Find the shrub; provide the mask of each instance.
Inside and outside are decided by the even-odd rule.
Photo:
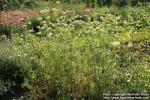
[[[32,7],[31,6],[36,4],[36,0],[1,0],[1,2],[5,2],[8,6],[11,6],[8,8],[18,8],[19,9],[21,5],[24,5],[28,7]]]
[[[1,1],[0,2],[0,14],[2,10],[3,11],[7,11],[9,7],[9,4],[5,3],[7,2]]]
[[[40,21],[36,18],[34,16],[28,24],[27,22],[27,26],[29,30],[33,30],[31,31],[36,34],[38,31],[39,33],[39,28],[41,25]]]
[[[10,39],[10,37],[12,33],[12,27],[9,25],[0,25],[0,35],[6,35],[8,39],[9,37]]]
[[[138,0],[131,0],[131,6],[136,6],[138,4]]]
[[[22,72],[20,68],[17,64],[17,60],[16,62],[17,59],[13,59],[12,60],[11,55],[7,54],[3,54],[3,53],[1,50],[0,57],[0,73],[1,71],[0,76],[0,85],[1,83],[0,90],[0,95],[2,95],[6,93],[6,92],[10,92],[11,93],[15,91],[16,93],[17,89],[22,89],[22,85],[24,82],[24,77]],[[8,50],[4,51],[5,52]]]
[[[99,7],[106,6],[110,7],[112,5],[113,1],[111,0],[97,0],[97,3]]]
[[[128,1],[126,0],[115,0],[115,3],[117,7],[123,7],[127,5],[128,3]]]
[[[95,6],[95,0],[92,0],[91,3],[91,7],[94,8]]]

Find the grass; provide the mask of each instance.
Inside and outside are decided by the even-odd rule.
[[[73,5],[61,4],[52,9],[48,8],[50,4],[45,3],[46,10],[42,11],[45,13],[42,16],[36,17],[27,21],[23,27],[24,30],[11,35],[11,39],[7,40],[3,35],[1,39],[0,57],[4,60],[0,64],[2,72],[6,72],[11,69],[10,65],[14,64],[12,76],[21,75],[23,82],[21,84],[22,88],[29,90],[31,99],[47,100],[52,99],[64,100],[79,99],[87,99],[93,100],[103,98],[103,93],[115,92],[126,93],[133,93],[148,92],[150,88],[149,75],[149,54],[150,26],[148,8],[143,9],[137,7],[133,12],[129,6],[126,10],[114,8],[116,7],[110,8],[104,7],[100,9],[97,8],[93,9],[93,12],[87,13],[77,10],[82,9],[82,4],[77,6]],[[18,81],[14,80],[11,80],[11,74],[10,77],[8,72],[8,78],[10,86],[6,85],[7,80],[1,80],[0,82],[2,91],[4,94],[3,87],[12,92],[11,87]],[[3,69],[5,66],[6,70]],[[68,9],[70,10],[63,10]]]

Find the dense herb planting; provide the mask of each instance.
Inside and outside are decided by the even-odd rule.
[[[11,40],[7,40],[3,45],[4,36],[1,37],[1,49],[0,56],[5,60],[4,62],[2,58],[0,61],[1,72],[5,72],[2,76],[8,75],[7,71],[9,71],[10,65],[14,65],[11,73],[16,77],[23,77],[20,82],[23,88],[26,88],[30,90],[31,98],[41,100],[45,99],[47,100],[52,99],[68,100],[73,98],[76,99],[87,98],[93,100],[97,99],[102,98],[102,93],[113,92],[127,92],[131,93],[138,92],[148,92],[150,88],[149,74],[149,54],[150,46],[149,48],[150,30],[150,15],[146,11],[139,13],[138,11],[134,10],[130,12],[125,16],[121,13],[112,13],[102,14],[94,12],[89,14],[67,10],[68,11],[63,11],[59,9],[54,8],[52,9],[47,9],[42,11],[43,16],[34,18],[26,23],[23,27],[24,31],[23,34],[12,34]],[[7,82],[1,78],[0,84],[3,84],[0,91],[5,92],[2,88],[9,88],[3,83]],[[10,82],[10,86],[14,84],[12,82],[17,84],[15,80],[11,80],[12,77],[7,77]],[[6,71],[3,67],[9,67]]]

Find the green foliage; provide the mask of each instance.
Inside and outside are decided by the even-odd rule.
[[[149,0],[79,0],[81,1],[75,0],[61,0],[59,1],[71,3],[72,2],[73,3],[77,3],[82,2],[86,3],[86,7],[91,7],[89,6],[94,7],[95,7],[96,3],[99,7],[106,6],[111,7],[109,6],[114,5],[118,7],[123,7],[130,4],[133,6],[135,6],[139,3],[145,3],[150,2]],[[55,2],[58,0],[54,0]]]
[[[9,38],[11,36],[12,32],[12,26],[8,25],[0,25],[0,35],[5,35]]]
[[[26,30],[24,35],[20,35],[14,34],[11,38],[12,43],[8,41],[9,45],[1,46],[0,51],[0,57],[6,61],[0,60],[1,68],[3,77],[5,76],[10,77],[10,73],[14,76],[16,75],[23,76],[23,82],[22,87],[27,88],[30,90],[31,99],[49,100],[50,99],[62,100],[67,98],[68,99],[85,99],[87,98],[91,100],[102,98],[102,93],[108,93],[112,92],[114,93],[120,91],[124,93],[131,92],[129,93],[138,92],[145,92],[149,91],[150,87],[150,81],[146,79],[150,77],[149,68],[149,48],[150,30],[150,26],[149,13],[141,12],[140,14],[138,10],[128,11],[114,12],[103,14],[98,13],[94,12],[91,14],[86,14],[81,12],[69,11],[63,11],[59,9],[55,8],[51,9],[42,10],[43,16],[31,19],[24,26]],[[1,86],[1,90],[6,87],[4,83],[7,82],[2,79],[0,81]],[[11,83],[15,80],[10,78],[8,83]],[[141,47],[136,48],[136,43]],[[140,42],[144,40],[144,38],[146,42]],[[16,80],[20,79],[15,77]],[[10,71],[9,69],[15,69]],[[141,33],[144,32],[144,35]],[[22,83],[22,80],[19,82]],[[9,68],[6,70],[4,69]]]
[[[94,8],[95,6],[95,0],[92,0],[91,3],[91,7]]]
[[[5,94],[5,92],[10,92],[14,91],[14,88],[22,88],[21,85],[22,85],[24,81],[24,77],[22,72],[19,66],[17,61],[19,60],[13,58],[12,55],[13,57],[12,53],[15,51],[11,50],[8,50],[12,48],[10,47],[9,49],[9,44],[10,43],[4,43],[2,44],[1,42],[0,47],[1,45],[0,60],[0,85],[1,83],[0,88],[0,95]],[[6,48],[4,47],[8,47],[8,48]]]
[[[9,6],[6,2],[0,1],[0,14],[2,10],[3,11],[7,11],[9,7]]]
[[[29,30],[32,29],[32,32],[36,34],[38,31],[39,33],[39,27],[41,26],[40,21],[35,18],[33,18],[32,17],[31,22],[27,23],[27,26]]]
[[[108,7],[112,5],[113,1],[111,0],[97,0],[97,5],[100,7],[104,6],[108,6]]]
[[[21,5],[23,5],[27,7],[31,7],[31,6],[36,4],[36,0],[1,0],[1,1],[6,3],[7,5],[8,3],[9,8],[20,8]]]
[[[132,6],[136,6],[138,4],[138,0],[131,0],[131,4]]]
[[[128,1],[126,0],[116,0],[115,3],[118,7],[123,7],[127,5],[128,3]]]

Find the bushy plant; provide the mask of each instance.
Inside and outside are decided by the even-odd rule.
[[[128,5],[132,4],[130,5],[135,6],[139,3],[143,3],[142,4],[144,3],[145,4],[149,2],[150,2],[149,0],[79,0],[81,1],[75,0],[59,0],[66,3],[77,3],[82,2],[86,3],[86,7],[95,7],[95,5],[98,5],[100,7],[106,6],[111,7],[109,6],[114,5],[119,7],[123,7],[127,5]],[[56,0],[53,1],[56,2]]]
[[[38,31],[39,33],[39,28],[41,25],[40,21],[36,18],[33,17],[29,23],[27,23],[27,25],[28,29],[32,31],[32,32],[36,34]]]
[[[3,1],[0,1],[0,13],[3,11],[7,11],[9,7],[9,4]]]
[[[11,6],[8,8],[18,8],[19,9],[21,5],[25,5],[25,6],[29,7],[35,4],[36,4],[36,0],[1,0],[1,2],[5,2],[5,3],[9,5],[7,6]]]
[[[138,4],[138,0],[131,0],[131,4],[132,6],[136,6]]]
[[[113,1],[111,0],[97,0],[97,4],[99,7],[106,6],[110,7],[112,5]]]
[[[10,25],[0,25],[0,35],[4,35],[9,38],[10,38],[10,37],[12,33],[12,26]]]
[[[128,3],[128,1],[126,0],[115,0],[115,4],[119,7],[122,7],[127,5]]]
[[[16,60],[14,56],[13,58],[13,53],[15,51],[10,48],[12,47],[9,47],[9,42],[7,43],[2,43],[1,41],[0,47],[1,45],[0,60],[0,85],[1,83],[0,90],[0,95],[2,95],[8,92],[12,93],[17,91],[18,89],[22,89],[22,85],[24,82],[24,76],[22,71],[19,65],[18,66],[17,58]]]

